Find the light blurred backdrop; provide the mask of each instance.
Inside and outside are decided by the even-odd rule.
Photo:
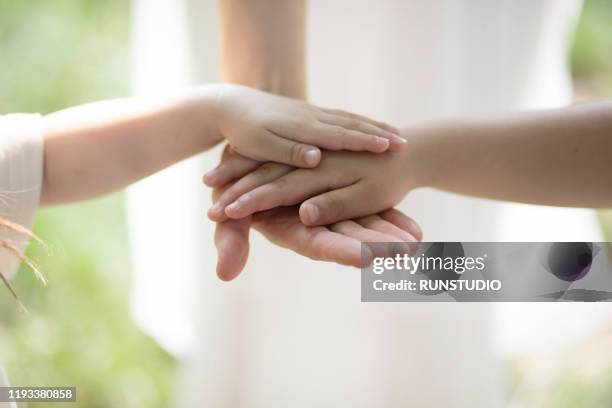
[[[125,228],[123,195],[116,195],[82,204],[40,210],[34,230],[52,246],[50,255],[32,245],[28,251],[49,277],[50,284],[43,289],[25,268],[15,279],[15,287],[30,311],[29,317],[21,314],[7,292],[0,288],[0,360],[4,360],[14,385],[75,385],[78,389],[78,403],[65,405],[73,407],[165,407],[171,402],[178,362],[135,326],[129,314],[130,267]],[[64,1],[48,0],[26,1],[0,0],[0,114],[12,112],[49,112],[79,103],[127,95],[128,89],[129,0],[68,0]],[[513,407],[612,407],[612,327],[607,328],[558,355],[540,352],[509,358],[507,362],[509,377],[515,385]],[[576,100],[612,97],[612,0],[586,0],[570,59],[575,82]],[[608,239],[612,239],[612,215],[602,211],[601,217]]]

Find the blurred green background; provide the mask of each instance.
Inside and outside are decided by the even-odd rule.
[[[154,342],[135,327],[128,312],[128,297],[130,274],[122,196],[119,194],[83,204],[40,210],[34,228],[53,248],[50,256],[32,244],[28,252],[51,279],[48,288],[42,288],[25,268],[15,278],[15,287],[30,311],[27,317],[19,313],[15,304],[6,291],[0,287],[0,358],[5,362],[13,383],[23,385],[77,385],[79,403],[64,405],[74,407],[164,407],[170,401],[178,364]],[[75,104],[127,94],[129,15],[129,0],[40,0],[34,1],[0,0],[0,113],[17,112],[49,112]],[[579,99],[612,96],[612,0],[587,0],[571,54],[571,62]],[[559,407],[612,407],[612,362],[607,372],[590,382],[572,375],[573,369],[557,381],[553,381],[538,395],[516,395],[518,406]],[[612,233],[612,217],[602,213],[602,221]],[[524,376],[520,367],[514,371],[518,377]]]
[[[127,311],[130,274],[122,196],[119,194],[87,203],[42,210],[38,214],[34,230],[53,247],[50,256],[31,244],[28,252],[49,278],[49,286],[43,289],[27,269],[21,269],[13,284],[31,313],[28,317],[20,313],[4,288],[0,288],[0,359],[4,361],[14,385],[73,385],[77,387],[78,403],[52,404],[56,406],[97,408],[108,407],[140,408],[169,406],[176,375],[176,362],[151,339],[138,330]],[[129,0],[38,0],[34,1],[0,0],[0,112],[49,112],[80,103],[126,95],[128,91],[128,70]],[[29,404],[33,407],[49,404]]]

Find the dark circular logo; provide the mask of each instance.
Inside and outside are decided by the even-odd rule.
[[[577,242],[566,242],[564,243],[554,243],[549,250],[547,263],[550,272],[558,278],[568,282],[580,280],[588,273],[593,260],[593,246],[591,243]]]

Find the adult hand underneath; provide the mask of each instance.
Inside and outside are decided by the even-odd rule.
[[[246,264],[249,251],[249,229],[251,225],[271,242],[314,260],[333,262],[343,265],[359,267],[364,263],[361,253],[361,242],[416,242],[422,238],[421,231],[414,221],[399,211],[391,209],[376,215],[344,221],[327,226],[306,226],[300,222],[297,207],[285,207],[273,209],[241,220],[229,220],[217,224],[215,238],[218,254],[217,274],[221,280],[229,281],[238,276]]]

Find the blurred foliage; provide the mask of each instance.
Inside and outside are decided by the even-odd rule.
[[[176,362],[151,339],[138,330],[131,319],[128,308],[130,276],[122,195],[113,196],[83,204],[41,210],[37,216],[34,230],[53,247],[49,254],[31,244],[28,254],[36,260],[50,280],[48,287],[43,288],[26,268],[22,268],[13,283],[30,313],[26,316],[20,313],[9,296],[0,295],[0,359],[5,362],[13,384],[27,386],[77,386],[78,403],[64,404],[71,407],[161,407],[169,404],[176,374]],[[47,112],[89,101],[126,95],[127,86],[127,43],[129,24],[129,1],[69,0],[0,0],[0,53],[2,64],[0,71],[0,113],[17,112]],[[34,408],[48,404],[28,404]]]
[[[570,56],[572,71],[575,80],[578,86],[585,89],[594,96],[610,96],[612,92],[612,0],[585,0],[583,10],[579,22]]]
[[[612,98],[612,0],[585,0],[581,16],[579,21],[570,55],[570,60],[576,91],[580,99]],[[612,407],[612,365],[608,364],[607,369],[592,378],[584,379],[582,371],[571,366],[565,368],[558,378],[547,385],[545,389],[529,392],[534,384],[528,384],[525,394],[518,397],[513,406],[520,407],[563,408],[603,408]],[[580,365],[589,366],[602,361],[602,352],[609,356],[609,346],[593,350],[591,355],[580,359]],[[612,211],[599,211],[605,237],[608,241],[612,240]],[[540,360],[540,364],[547,366],[551,364],[546,358],[563,361],[570,359],[571,352],[550,357],[532,356]],[[525,379],[529,374],[521,376],[517,374],[520,370],[512,373],[519,376],[512,381],[518,383],[532,380]],[[576,349],[587,348],[591,345],[576,345]]]
[[[512,399],[512,408],[534,407],[543,408],[607,408],[612,407],[612,355],[609,351],[612,346],[612,326],[609,325],[596,335],[585,339],[579,344],[567,345],[557,349],[546,348],[527,354],[512,361],[510,365],[515,390]]]
[[[581,381],[569,375],[566,376],[551,388],[547,396],[547,401],[543,404],[543,408],[606,408],[612,406],[612,367],[609,371],[597,379],[588,381]]]
[[[585,0],[582,12],[577,28],[573,45],[570,56],[573,77],[576,84],[577,92],[581,94],[579,99],[602,98],[612,98],[612,0]],[[612,240],[612,210],[600,211],[600,218],[602,222],[605,237],[608,241]]]
[[[9,296],[0,294],[0,357],[6,364],[15,385],[36,385],[77,386],[78,402],[69,407],[163,407],[170,401],[177,363],[153,341],[136,328],[129,315],[128,300],[130,278],[122,195],[114,196],[82,204],[39,211],[34,229],[54,248],[49,255],[33,245],[28,251],[51,280],[48,288],[41,287],[24,267],[15,279],[15,287],[30,311],[28,316],[21,315]],[[0,113],[23,111],[45,113],[79,103],[124,95],[127,89],[127,42],[129,27],[129,0],[0,0]],[[572,69],[579,86],[594,96],[609,96],[612,90],[612,0],[586,0],[571,54]],[[611,374],[598,382],[584,383],[575,379],[569,374],[550,391],[550,407],[598,407],[603,400],[609,407]],[[612,218],[604,215],[603,220],[612,232]]]

